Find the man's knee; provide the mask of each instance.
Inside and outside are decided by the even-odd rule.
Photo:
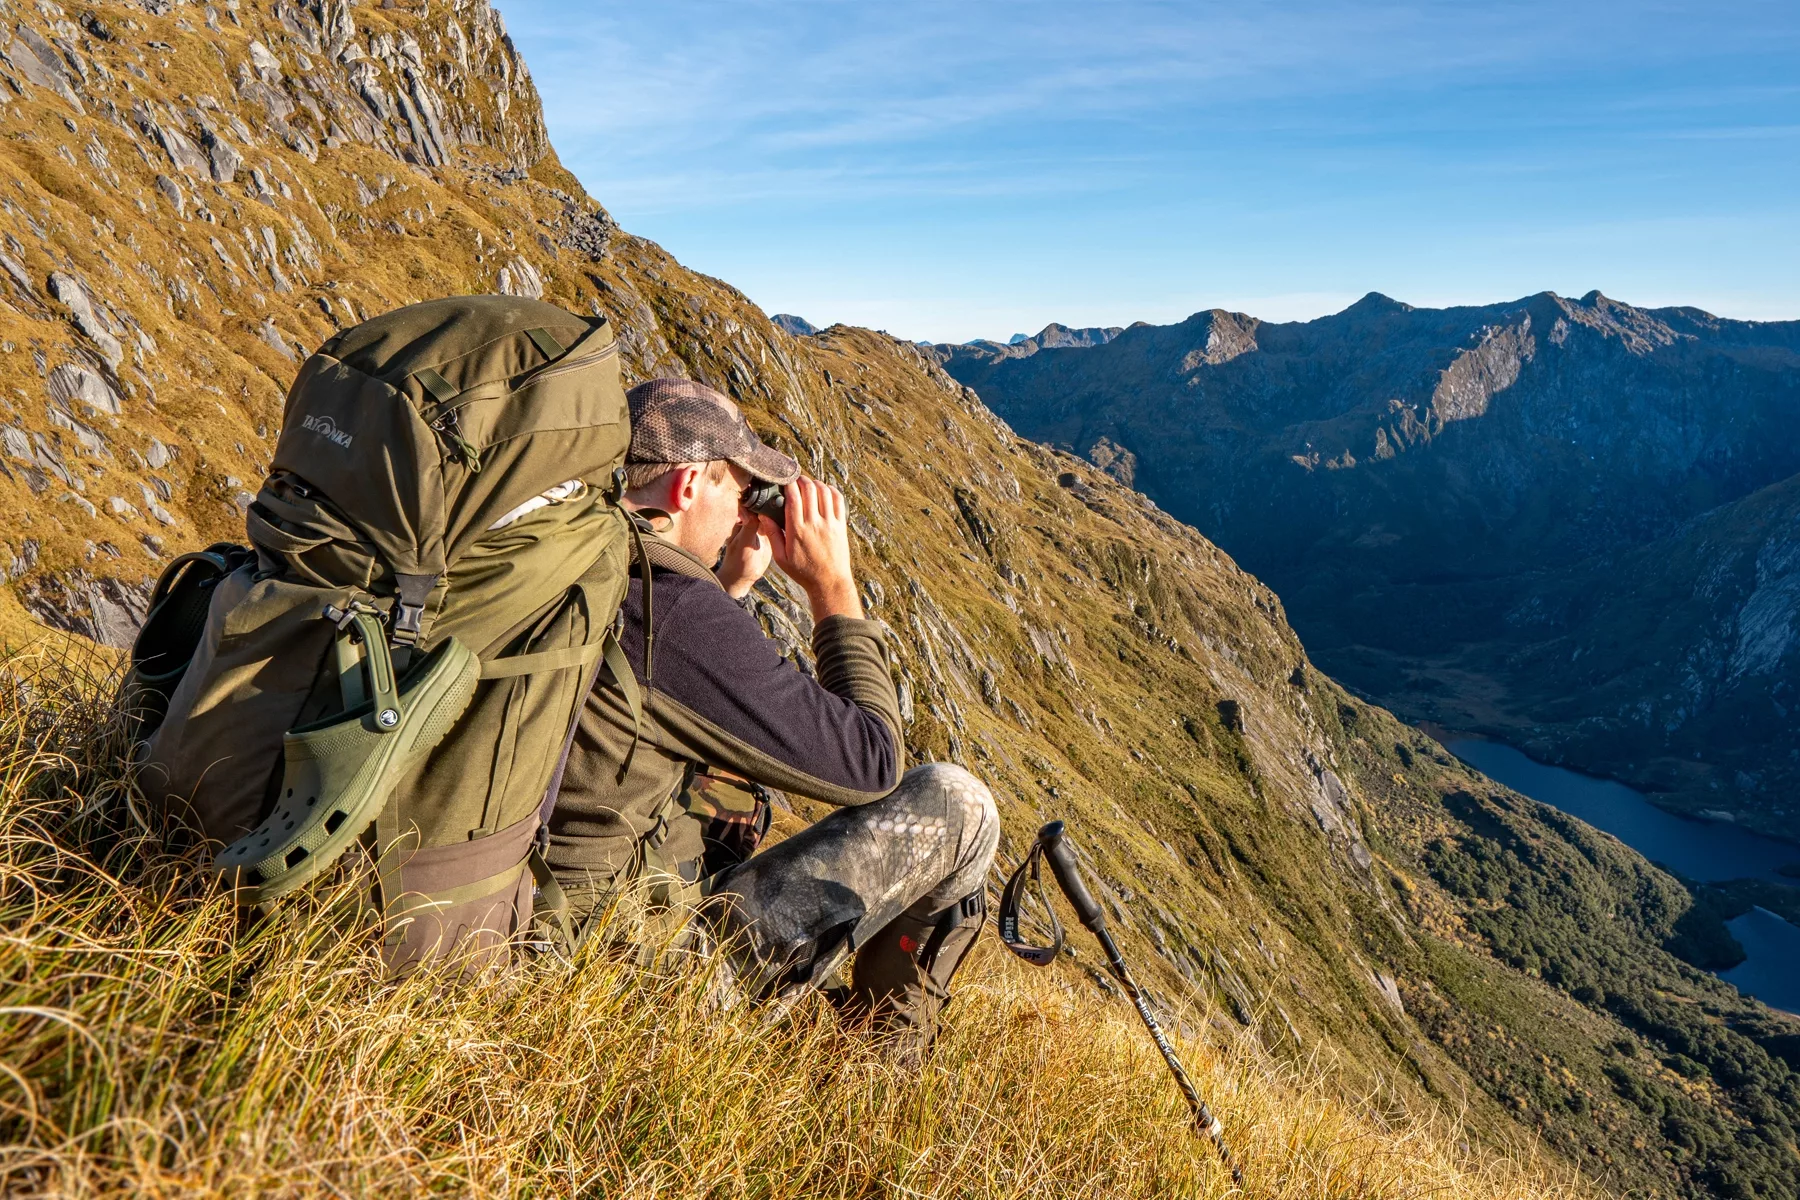
[[[965,768],[955,764],[933,762],[914,767],[905,774],[898,790],[914,796],[932,796],[941,798],[944,813],[966,845],[970,840],[987,851],[990,857],[998,842],[999,818],[993,794],[986,784]]]

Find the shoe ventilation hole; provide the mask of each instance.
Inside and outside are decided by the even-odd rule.
[[[340,810],[332,813],[326,820],[325,827],[327,834],[334,833],[347,817],[347,814]]]
[[[309,796],[305,802],[307,807],[310,808],[316,804],[317,796]]]
[[[284,860],[285,866],[290,869],[296,866],[308,856],[310,852],[305,847],[297,847],[288,853]]]
[[[286,790],[286,797],[291,799],[294,793],[294,789],[290,788]]]

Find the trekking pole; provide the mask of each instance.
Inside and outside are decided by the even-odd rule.
[[[1002,904],[1002,935],[1011,949],[1017,941],[1017,901],[1028,865],[1035,881],[1038,855],[1047,859],[1058,884],[1082,922],[1098,939],[1107,957],[1110,970],[1132,1000],[1194,1114],[1196,1130],[1210,1139],[1237,1186],[1243,1187],[1243,1174],[1225,1141],[1223,1127],[1194,1086],[1155,1017],[1144,994],[1130,974],[1119,949],[1106,927],[1104,910],[1089,891],[1081,877],[1072,846],[1064,839],[1064,823],[1058,819],[1042,826],[1032,852],[1009,883]],[[1057,945],[1061,943],[1061,927],[1056,925]],[[1038,959],[1024,954],[1030,962]]]

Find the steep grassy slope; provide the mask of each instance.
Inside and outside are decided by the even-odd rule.
[[[1488,1151],[1504,1151],[1528,1133],[1620,1193],[1794,1197],[1797,1028],[1661,950],[1690,903],[1679,886],[1615,844],[1476,778],[1387,714],[1352,699],[1311,666],[1272,592],[1199,535],[1080,460],[1023,441],[915,346],[855,328],[793,338],[736,292],[618,230],[549,152],[528,78],[488,8],[472,1],[419,10],[243,4],[206,29],[203,10],[94,5],[83,22],[14,12],[0,78],[18,89],[0,112],[0,148],[16,181],[2,209],[13,309],[0,313],[9,404],[5,490],[17,593],[40,614],[115,644],[126,637],[156,563],[178,548],[241,532],[240,506],[264,466],[296,356],[357,316],[440,293],[512,289],[614,319],[629,377],[691,374],[738,396],[761,431],[850,492],[868,608],[894,630],[914,755],[968,761],[1001,794],[1009,861],[1042,818],[1069,819],[1145,977],[1172,1008],[1195,1005],[1194,1035],[1233,1045],[1248,1037],[1274,1062],[1309,1063],[1389,1114],[1456,1113]],[[7,894],[22,953],[5,968],[14,1001],[64,1010],[105,980],[45,971],[28,899]],[[85,1107],[42,1125],[14,1110],[7,1139],[34,1145],[140,1116],[137,1095],[86,1093]],[[27,1077],[45,1105],[67,1104],[74,1034]],[[801,653],[807,622],[790,594],[765,587],[762,616]],[[66,780],[39,772],[7,800],[60,799]],[[235,1064],[191,1044],[172,1062],[230,1073]],[[45,1037],[44,1017],[12,1012],[12,1030]],[[203,988],[183,1001],[183,1022],[220,999]],[[1080,941],[1071,979],[1098,960]]]
[[[1689,309],[1642,310],[1595,293],[1575,300],[1546,293],[1499,305],[1418,310],[1377,295],[1314,322],[1275,324],[1215,309],[1168,327],[1139,325],[1097,348],[937,347],[934,354],[1024,434],[1073,448],[1215,538],[1281,593],[1309,647],[1330,671],[1409,716],[1502,730],[1593,772],[1617,775],[1686,810],[1726,809],[1776,835],[1800,839],[1786,802],[1796,755],[1795,725],[1768,703],[1800,675],[1800,606],[1791,587],[1736,586],[1743,562],[1696,561],[1683,527],[1724,504],[1743,504],[1800,470],[1800,322],[1737,322]],[[1609,654],[1606,632],[1575,627],[1595,607],[1634,632],[1624,653]],[[1751,577],[1785,575],[1779,537]],[[1553,656],[1586,647],[1579,670],[1554,669]],[[1673,602],[1701,622],[1658,621],[1655,613]],[[1773,506],[1761,525],[1793,529],[1790,511]],[[1742,545],[1725,557],[1756,562],[1759,547]],[[1756,651],[1734,655],[1740,634]]]
[[[0,691],[0,999],[0,1194],[23,1195],[603,1196],[623,1200],[845,1200],[875,1196],[1386,1200],[1439,1192],[1479,1200],[1585,1200],[1594,1193],[1528,1146],[1510,1161],[1469,1146],[1452,1118],[1392,1119],[1381,1095],[1350,1103],[1323,1071],[1276,1063],[1248,1032],[1207,1048],[1182,1039],[1193,1078],[1226,1118],[1246,1180],[1239,1191],[1189,1121],[1132,1011],[1089,988],[1077,970],[1018,971],[992,939],[978,946],[959,987],[958,1016],[923,1072],[904,1069],[815,1000],[775,1025],[758,1009],[720,1008],[710,967],[673,953],[647,969],[596,953],[470,984],[422,976],[388,987],[363,940],[328,922],[239,924],[227,899],[198,886],[195,854],[177,855],[123,803],[117,730],[97,703],[92,654],[65,659],[8,659],[0,667],[31,688]],[[309,899],[349,898],[326,887]]]

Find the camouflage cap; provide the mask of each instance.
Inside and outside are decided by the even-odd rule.
[[[718,391],[691,379],[663,378],[640,383],[626,394],[633,428],[627,462],[680,463],[728,460],[758,479],[783,485],[799,477],[798,462],[760,442],[734,402]]]

